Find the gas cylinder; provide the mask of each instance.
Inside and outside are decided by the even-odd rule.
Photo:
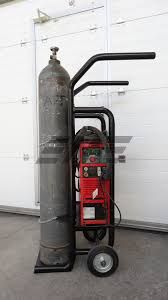
[[[41,72],[39,76],[39,157],[40,187],[40,251],[39,257],[41,262],[46,265],[61,266],[67,265],[69,262],[72,250],[72,229],[69,208],[69,197],[70,191],[69,174],[70,172],[68,150],[68,116],[69,94],[69,88],[70,78],[68,73],[60,64],[60,62],[57,58],[57,51],[60,50],[56,47],[51,48],[52,53],[48,64]]]

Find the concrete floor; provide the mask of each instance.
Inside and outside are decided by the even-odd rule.
[[[168,239],[166,234],[159,234],[119,229],[116,233],[115,249],[117,250],[120,260],[120,264],[118,270],[111,277],[105,278],[98,278],[94,276],[88,271],[86,263],[86,256],[77,257],[73,272],[65,273],[39,274],[33,274],[33,269],[38,251],[39,245],[39,226],[37,217],[24,216],[5,213],[0,213],[0,300],[48,300],[57,299],[59,300],[70,299],[109,300],[133,300],[150,300],[168,300]],[[81,247],[88,243],[82,237],[78,237]]]

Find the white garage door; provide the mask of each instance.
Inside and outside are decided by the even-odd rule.
[[[124,75],[125,79],[130,81],[130,85],[121,93],[117,93],[116,89],[109,89],[109,107],[114,113],[116,121],[116,134],[133,136],[131,142],[127,145],[124,153],[127,161],[125,165],[117,164],[116,169],[116,198],[119,205],[122,209],[123,218],[131,220],[168,224],[167,202],[168,188],[168,138],[167,131],[168,125],[167,120],[168,103],[167,99],[168,87],[167,83],[168,73],[168,59],[167,57],[168,45],[166,38],[168,31],[168,16],[166,11],[167,1],[127,1],[122,0],[118,1],[110,1],[111,9],[111,18],[109,18],[109,51],[117,52],[148,51],[154,51],[158,54],[154,61],[117,62],[113,63],[109,63],[109,78],[110,80]]]
[[[0,206],[2,207],[7,206],[24,207],[35,208],[35,198],[33,148],[33,118],[32,95],[32,90],[31,86],[32,78],[32,64],[31,60],[32,48],[31,44],[29,43],[30,39],[29,23],[24,22],[22,27],[16,19],[9,20],[7,17],[7,8],[0,10],[0,21],[1,29],[4,28],[0,32],[0,78],[1,82],[0,91],[0,160]]]

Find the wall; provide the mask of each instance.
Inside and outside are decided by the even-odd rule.
[[[38,167],[35,163],[37,156],[37,78],[41,69],[47,64],[50,46],[56,45],[60,48],[59,57],[63,65],[69,72],[72,77],[84,62],[91,56],[99,52],[114,52],[157,51],[157,57],[155,61],[137,61],[98,63],[83,77],[80,83],[89,79],[100,80],[130,80],[130,85],[123,89],[121,93],[117,87],[96,87],[88,88],[76,97],[75,106],[89,105],[93,106],[102,105],[109,107],[113,111],[116,121],[116,136],[133,136],[130,143],[126,145],[125,155],[127,160],[125,164],[116,164],[116,199],[121,209],[124,219],[168,224],[167,205],[168,181],[168,153],[167,116],[168,102],[166,98],[167,88],[167,52],[168,44],[166,39],[168,24],[168,5],[166,0],[159,1],[155,0],[144,1],[140,0],[106,0],[79,0],[74,1],[64,0],[35,0],[17,1],[0,7],[0,23],[4,30],[0,32],[0,76],[2,84],[0,92],[0,131],[1,139],[0,160],[1,164],[0,173],[1,183],[0,196],[0,205],[20,207],[34,209],[38,200]],[[41,10],[54,19],[46,23],[34,25],[33,19],[37,17],[37,9]],[[77,120],[77,129],[85,123]]]

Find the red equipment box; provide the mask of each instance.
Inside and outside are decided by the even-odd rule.
[[[102,179],[102,174],[106,172],[107,165],[104,158],[104,146],[105,145],[91,142],[84,142],[80,144],[80,163],[79,167],[80,183],[80,226],[89,225],[97,225],[110,224],[110,179]]]

